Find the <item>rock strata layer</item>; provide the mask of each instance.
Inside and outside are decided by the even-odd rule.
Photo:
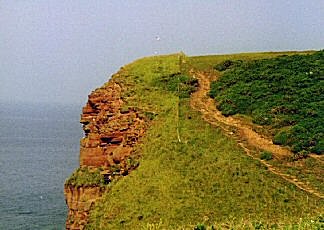
[[[145,129],[145,121],[134,108],[127,107],[121,98],[122,94],[122,86],[116,83],[112,80],[105,86],[95,91],[91,94],[85,107],[83,108],[80,122],[83,124],[83,129],[85,133],[85,137],[81,140],[80,159],[80,166],[93,166],[98,167],[103,166],[108,167],[116,164],[120,164],[131,155],[133,147],[137,142],[139,137],[143,136]]]
[[[80,142],[80,168],[84,167],[88,167],[92,169],[97,168],[101,169],[105,177],[110,182],[111,177],[116,174],[124,176],[137,166],[131,163],[135,155],[134,148],[140,138],[144,135],[147,125],[147,119],[133,107],[128,107],[123,99],[123,95],[127,90],[119,80],[121,76],[117,73],[108,83],[92,92],[88,97],[88,100],[82,111],[80,123],[82,124],[85,135]],[[66,184],[64,190],[66,202],[69,210],[66,225],[66,229],[83,229],[88,220],[89,212],[95,201],[101,197],[104,192],[103,188],[99,186],[75,186]]]
[[[64,191],[66,202],[68,205],[69,209],[68,213],[68,217],[66,221],[66,229],[83,229],[87,222],[90,210],[94,205],[96,200],[100,198],[104,191],[101,187],[83,187],[65,186]]]

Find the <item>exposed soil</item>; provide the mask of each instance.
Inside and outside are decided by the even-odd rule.
[[[271,139],[255,132],[252,126],[240,119],[231,116],[227,117],[223,116],[220,111],[216,109],[214,100],[208,96],[208,94],[210,87],[210,82],[218,78],[216,75],[209,73],[191,71],[192,76],[198,79],[199,83],[198,91],[192,94],[191,101],[191,107],[198,111],[200,111],[204,120],[213,125],[219,126],[224,130],[226,135],[233,137],[237,140],[240,146],[244,149],[246,154],[256,160],[257,160],[267,167],[269,171],[277,175],[301,189],[320,198],[324,198],[324,195],[317,191],[308,184],[298,180],[295,176],[289,175],[282,172],[276,167],[272,165],[268,162],[259,158],[257,153],[261,151],[267,151],[272,153],[274,158],[281,160],[287,159],[294,154],[287,148],[273,144]],[[320,157],[313,157],[321,161]]]

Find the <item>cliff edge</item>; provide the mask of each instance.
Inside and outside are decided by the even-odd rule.
[[[98,198],[107,190],[106,186],[118,177],[125,176],[132,170],[138,166],[135,146],[144,134],[149,120],[133,107],[128,107],[123,99],[123,95],[127,90],[127,86],[118,80],[121,76],[117,72],[108,83],[92,92],[88,97],[87,104],[83,107],[80,122],[83,126],[85,136],[80,140],[80,168],[67,180],[64,190],[67,205],[69,209],[66,225],[66,229],[83,229],[88,217],[91,208]],[[83,177],[89,177],[86,181]]]
[[[161,110],[157,107],[156,90],[161,84],[160,80],[162,75],[169,76],[175,76],[180,73],[179,61],[184,54],[175,54],[175,55],[155,57],[151,58],[143,58],[120,69],[117,73],[112,76],[110,80],[101,87],[95,90],[88,96],[88,100],[82,111],[80,122],[83,125],[84,135],[80,142],[80,166],[66,181],[64,188],[65,197],[68,208],[68,216],[66,222],[66,229],[83,229],[88,221],[89,213],[98,199],[105,193],[109,192],[113,182],[127,175],[139,166],[139,160],[141,156],[141,151],[138,147],[149,125]],[[138,72],[142,73],[141,79],[133,73]]]

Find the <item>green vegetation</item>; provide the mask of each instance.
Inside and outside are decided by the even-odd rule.
[[[311,54],[315,52],[313,51],[305,51],[301,52],[291,51],[289,52],[270,52],[248,53],[233,54],[217,55],[199,56],[189,57],[188,59],[184,65],[185,66],[187,70],[191,68],[193,68],[197,70],[206,71],[210,71],[214,70],[216,66],[223,62],[227,60],[235,61],[236,60],[250,61],[254,60],[270,58],[274,58],[280,56],[285,55],[289,56],[297,54]]]
[[[170,75],[166,75],[161,77],[156,80],[156,86],[157,86],[165,90],[167,90],[175,93],[180,98],[189,98],[191,93],[192,93],[197,90],[198,84],[198,80],[193,78],[190,76],[182,74],[172,74]]]
[[[102,167],[96,168],[98,167],[85,167],[77,168],[72,174],[65,182],[65,185],[78,187],[85,186],[97,186],[104,187],[108,185],[109,183],[118,179],[123,175],[127,175],[129,171],[134,169],[139,166],[138,156],[127,157],[126,164],[126,168],[122,170],[120,164],[116,164],[104,169]],[[104,178],[106,174],[106,179]]]
[[[214,68],[219,71],[225,71],[225,70],[233,68],[241,65],[244,62],[241,60],[226,60],[216,65]]]
[[[243,114],[251,116],[254,123],[267,126],[274,130],[273,143],[290,146],[293,152],[303,155],[308,152],[312,152],[323,155],[324,147],[323,137],[324,123],[324,51],[319,51],[312,54],[304,55],[295,55],[289,56],[285,55],[274,58],[249,61],[226,60],[215,65],[215,69],[224,71],[220,79],[212,83],[210,92],[210,96],[216,99],[217,107],[225,115]]]
[[[217,224],[209,226],[203,225],[205,224],[200,224],[194,227],[195,230],[200,230],[200,229],[204,230],[233,229],[242,229],[246,230],[250,229],[257,230],[266,230],[270,229],[273,230],[277,229],[292,230],[319,230],[324,228],[324,220],[322,216],[317,217],[319,218],[311,219],[300,219],[298,223],[294,224],[290,224],[283,227],[277,224],[268,224],[260,222],[248,223],[243,222],[245,221],[239,222],[237,222],[229,223],[221,225]]]
[[[245,226],[260,229],[264,226],[282,228],[287,225],[300,224],[302,219],[313,220],[323,213],[323,200],[308,195],[267,170],[263,165],[247,156],[235,141],[224,135],[220,129],[214,127],[203,121],[200,114],[190,109],[188,96],[196,86],[194,80],[180,73],[180,60],[190,63],[194,59],[188,59],[181,55],[171,55],[158,57],[144,58],[126,66],[114,80],[121,82],[128,87],[124,94],[128,106],[135,107],[152,115],[151,126],[141,144],[136,151],[141,152],[140,166],[130,174],[117,181],[90,213],[90,222],[86,229],[192,229],[198,225],[199,229],[213,225],[219,227],[241,229]],[[186,92],[181,94],[180,89]]]
[[[262,153],[261,151],[260,158],[262,160],[267,160],[267,161],[272,159],[273,157],[271,152],[263,151]]]
[[[71,176],[65,181],[65,185],[71,185],[76,187],[85,186],[105,186],[106,184],[104,178],[104,177],[100,172],[102,171],[98,168],[94,169],[90,169],[87,167],[83,167],[75,170]]]

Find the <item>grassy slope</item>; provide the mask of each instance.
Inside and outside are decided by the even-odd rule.
[[[179,58],[177,54],[170,56],[145,58],[137,61],[125,67],[121,72],[120,80],[129,83],[128,100],[129,104],[158,114],[152,123],[152,125],[138,150],[142,155],[140,167],[128,176],[112,184],[111,190],[95,208],[91,213],[88,229],[145,229],[191,227],[199,223],[236,225],[236,227],[251,226],[260,221],[266,224],[280,224],[298,223],[301,218],[314,218],[323,212],[323,201],[308,195],[270,173],[262,166],[245,155],[235,142],[224,136],[220,130],[205,123],[197,113],[192,111],[189,107],[188,99],[180,99],[174,94],[157,87],[155,81],[162,76],[179,72]],[[178,142],[177,129],[179,130],[181,142]],[[188,62],[195,62],[194,58]]]

